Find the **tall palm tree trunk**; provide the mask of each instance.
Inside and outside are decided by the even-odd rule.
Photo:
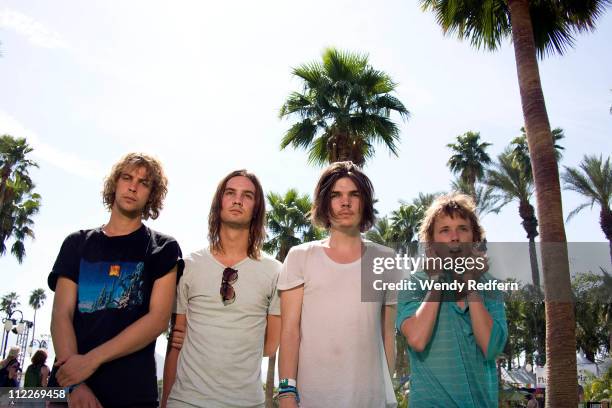
[[[532,284],[536,287],[540,288],[539,269],[537,259],[537,254],[535,242],[535,239],[538,235],[537,227],[538,223],[533,206],[527,201],[522,201],[519,205],[519,214],[522,219],[522,224],[527,234],[527,238],[529,239],[529,246],[530,264],[532,276]]]
[[[37,310],[35,307],[34,312],[34,314],[32,330],[32,344],[35,337],[36,319]]]
[[[612,263],[612,211],[610,208],[606,208],[602,207],[600,214],[600,224],[601,228],[609,242],[609,249],[611,261]],[[612,347],[612,342],[611,345]]]
[[[511,17],[512,33],[520,92],[536,191],[536,198],[542,243],[542,259],[546,304],[546,334],[547,372],[548,376],[546,408],[575,407],[578,402],[576,390],[577,378],[575,347],[575,319],[571,297],[571,289],[566,240],[562,213],[560,187],[558,170],[549,122],[546,110],[537,61],[533,29],[530,16],[528,0],[507,0]]]

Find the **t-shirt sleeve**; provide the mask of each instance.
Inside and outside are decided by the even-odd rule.
[[[78,284],[80,260],[80,245],[82,241],[82,237],[80,232],[76,232],[69,235],[64,241],[50,273],[48,277],[48,287],[54,292],[55,290],[59,276],[67,278]]]
[[[151,264],[153,272],[153,280],[157,280],[159,278],[164,276],[168,273],[175,267],[182,256],[181,250],[179,244],[173,239],[169,239],[153,249],[151,256]]]
[[[179,314],[186,314],[188,305],[189,291],[189,281],[191,274],[191,263],[188,259],[186,260],[181,260],[179,263],[179,268],[183,270],[177,286],[177,290],[174,308],[174,313]]]
[[[277,287],[280,290],[285,290],[294,288],[304,283],[304,266],[306,254],[306,250],[303,248],[298,248],[294,247],[289,252],[282,266]]]
[[[273,315],[280,315],[280,298],[277,286],[282,266],[280,263],[274,262],[273,266],[274,270],[274,274],[275,278],[273,280],[273,284],[271,288],[270,296],[269,297],[268,314]]]

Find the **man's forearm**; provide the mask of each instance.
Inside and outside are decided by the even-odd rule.
[[[487,355],[488,346],[493,325],[493,321],[489,313],[484,304],[482,297],[477,292],[473,291],[468,294],[467,299],[469,306],[469,310],[472,327],[476,341],[485,356]]]
[[[57,360],[62,361],[73,355],[78,353],[77,342],[72,320],[69,316],[56,316],[52,316],[51,329],[52,340]]]
[[[165,408],[171,390],[174,383],[176,379],[176,375],[177,363],[180,351],[179,349],[172,347],[169,343],[164,365],[163,378],[163,388],[162,393],[161,408]]]
[[[130,354],[143,348],[149,344],[159,336],[168,326],[170,316],[157,314],[148,313],[129,326],[113,338],[90,351],[87,356],[93,359],[98,366],[102,364]]]
[[[415,351],[420,352],[424,350],[430,340],[437,317],[440,305],[441,297],[441,292],[437,290],[432,290],[427,293],[425,298],[417,310],[414,316],[404,321],[401,326],[401,330],[410,345]]]
[[[297,330],[285,330],[281,332],[281,339],[279,355],[279,375],[281,379],[286,378],[291,378],[295,379],[297,376],[297,371],[299,351],[300,341],[299,329]]]

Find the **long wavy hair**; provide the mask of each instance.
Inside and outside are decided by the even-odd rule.
[[[249,229],[249,233],[247,255],[253,259],[259,259],[261,248],[266,237],[265,224],[266,215],[264,194],[261,184],[256,176],[246,170],[242,169],[231,172],[218,184],[211,206],[208,219],[208,240],[212,251],[223,252],[222,244],[220,239],[222,198],[226,188],[228,181],[234,177],[242,176],[247,178],[255,185],[255,203]]]
[[[482,242],[485,238],[485,230],[481,225],[476,214],[476,206],[472,197],[458,192],[451,192],[453,193],[443,195],[435,199],[434,201],[426,211],[419,230],[419,238],[421,242],[428,243],[433,242],[434,226],[436,218],[440,215],[446,215],[452,218],[456,216],[469,220],[472,226],[473,238],[474,242]]]
[[[114,203],[117,182],[122,173],[138,167],[144,167],[147,171],[147,175],[150,179],[151,183],[151,189],[148,201],[142,211],[142,217],[146,220],[149,218],[154,219],[158,218],[160,212],[163,207],[163,202],[168,190],[168,181],[160,161],[153,157],[142,153],[128,153],[117,162],[112,168],[110,174],[106,177],[102,194],[104,203],[108,210],[111,210]]]

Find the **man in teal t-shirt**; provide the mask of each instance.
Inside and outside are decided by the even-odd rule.
[[[421,408],[455,407],[464,408],[497,407],[498,385],[495,358],[503,349],[507,336],[507,327],[502,292],[473,289],[474,282],[486,282],[493,278],[486,272],[488,268],[485,255],[475,249],[473,244],[484,241],[484,232],[475,214],[473,200],[464,194],[451,194],[437,198],[427,211],[420,232],[420,240],[426,244],[427,261],[425,270],[413,274],[410,279],[412,288],[400,294],[398,304],[397,327],[407,339],[411,370],[410,383],[410,408]],[[429,287],[425,283],[438,285]]]

